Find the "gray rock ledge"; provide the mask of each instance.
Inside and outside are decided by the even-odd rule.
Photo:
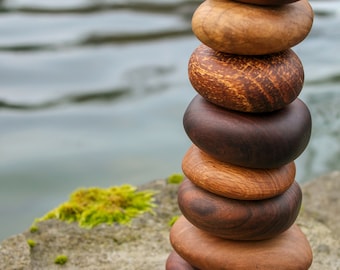
[[[32,233],[27,231],[4,240],[0,246],[0,270],[41,270],[68,269],[76,270],[80,269],[95,270],[159,270],[164,269],[166,259],[171,250],[168,238],[170,228],[168,224],[172,217],[180,214],[177,204],[177,185],[167,184],[165,180],[156,180],[140,187],[140,189],[152,189],[157,191],[155,203],[158,205],[152,214],[147,213],[133,220],[130,225],[117,225],[111,226],[101,225],[89,230],[80,228],[75,224],[69,224],[54,220],[46,221],[39,223],[37,232]],[[296,222],[305,233],[311,244],[315,256],[311,270],[340,270],[340,170],[318,178],[302,186],[304,196],[301,212]],[[61,254],[68,255],[68,262],[62,266],[54,264],[55,257]],[[37,244],[32,248],[28,247],[27,239],[33,239]]]

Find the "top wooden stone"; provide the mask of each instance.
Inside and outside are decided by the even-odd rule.
[[[299,0],[234,0],[238,2],[243,2],[243,3],[259,5],[269,6],[282,5],[292,3],[297,1]]]
[[[192,30],[199,40],[206,45],[214,50],[233,54],[246,55],[260,55],[278,52],[288,49],[298,44],[307,36],[311,29],[313,21],[313,11],[307,0],[301,0],[290,4],[275,6],[263,6],[246,4],[229,0],[206,0],[198,7],[193,16],[192,21]]]

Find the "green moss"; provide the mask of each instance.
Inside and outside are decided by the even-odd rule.
[[[180,216],[173,216],[169,222],[168,223],[168,224],[170,227],[174,225],[174,224],[177,220],[179,217]]]
[[[30,230],[31,233],[34,233],[38,231],[38,227],[36,225],[32,225],[29,230]]]
[[[36,242],[32,239],[27,239],[27,244],[31,247],[29,248],[33,248],[36,244]]]
[[[54,263],[56,264],[63,265],[68,261],[68,257],[65,255],[59,255],[55,258]]]
[[[179,184],[184,180],[184,176],[183,174],[175,173],[173,174],[169,176],[168,175],[167,182],[170,184]]]
[[[96,188],[80,189],[71,194],[69,201],[64,203],[41,218],[35,220],[35,222],[51,219],[57,219],[68,222],[78,222],[79,226],[86,228],[91,228],[102,223],[111,224],[115,223],[126,224],[130,222],[132,218],[145,212],[151,212],[154,206],[153,201],[154,192],[150,191],[136,191],[136,187],[129,185],[123,185],[118,187],[111,187],[107,189]]]

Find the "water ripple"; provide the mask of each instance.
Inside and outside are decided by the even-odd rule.
[[[78,103],[99,102],[97,101],[104,102],[111,102],[115,100],[119,99],[128,95],[133,91],[128,88],[121,88],[119,89],[114,89],[105,91],[96,91],[89,93],[83,93],[76,95],[70,95],[66,96],[56,99],[33,104],[21,103],[11,102],[7,102],[3,100],[0,100],[0,109],[29,110],[38,110],[50,108],[62,105]]]
[[[193,36],[191,28],[183,28],[185,29],[172,30],[155,32],[143,33],[129,33],[117,35],[115,34],[111,35],[97,34],[93,34],[75,42],[64,43],[60,44],[22,44],[6,46],[0,46],[0,51],[24,52],[41,51],[54,51],[59,50],[70,49],[76,47],[81,47],[90,45],[94,45],[99,46],[111,44],[129,44],[127,43],[136,44],[142,42],[156,41],[162,39],[168,39],[179,38],[183,36]]]
[[[312,80],[306,81],[305,85],[321,85],[329,83],[335,84],[340,83],[340,74],[334,74],[330,75],[326,75],[323,77],[319,79]]]
[[[136,12],[159,13],[171,14],[175,14],[186,17],[190,18],[193,10],[197,8],[201,1],[194,0],[190,1],[166,3],[136,2],[115,3],[109,4],[111,3],[93,3],[81,6],[71,7],[55,7],[51,8],[45,7],[38,7],[26,6],[12,7],[0,4],[0,12],[3,13],[16,12],[32,14],[49,14],[53,15],[64,14],[81,14],[96,13],[104,11],[115,10],[115,11],[122,10],[130,10]]]

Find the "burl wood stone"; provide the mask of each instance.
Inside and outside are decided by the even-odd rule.
[[[308,241],[305,236],[295,224],[283,233],[274,238],[261,241],[236,241],[221,239],[199,229],[187,221],[184,217],[180,217],[173,226],[170,233],[170,240],[173,247],[179,255],[185,259],[189,264],[203,270],[210,270],[214,269],[225,270],[248,270],[252,269],[271,270],[308,270],[312,262],[312,252]]]
[[[250,168],[278,168],[294,160],[303,152],[309,141],[311,133],[311,116],[307,107],[301,100],[297,99],[282,109],[271,113],[252,114],[233,111],[217,106],[207,101],[202,97],[197,95],[190,103],[185,112],[183,119],[184,128],[188,136],[193,143],[202,150],[220,161]]]
[[[242,167],[219,161],[210,156],[194,145],[192,145],[188,150],[183,159],[182,164],[182,170],[186,177],[196,185],[215,194],[225,197],[242,200],[259,200],[277,196],[287,190],[294,183],[296,170],[295,163],[291,162],[275,169],[253,169]]]
[[[190,81],[195,90],[202,96],[209,101],[219,106],[234,110],[246,112],[269,112],[280,109],[287,105],[296,99],[302,89],[304,80],[304,72],[302,64],[297,55],[290,49],[279,53],[267,55],[255,56],[245,56],[229,54],[216,51],[202,44],[193,53],[190,58],[188,72]]]
[[[313,11],[307,0],[301,0],[290,4],[274,6],[263,6],[246,4],[229,0],[206,0],[197,8],[192,18],[192,29],[197,38],[203,43],[214,50],[233,54],[246,55],[261,55],[279,52],[290,48],[298,44],[307,36],[311,29],[313,21]]]
[[[289,228],[295,221],[298,215],[300,209],[302,197],[302,192],[296,181],[292,185],[287,191],[280,195],[269,199],[252,201],[248,200],[237,200],[219,196],[196,186],[186,178],[179,187],[178,196],[178,204],[181,211],[188,221],[197,227],[216,236],[226,239],[241,240],[259,240],[268,239],[276,236]]]

